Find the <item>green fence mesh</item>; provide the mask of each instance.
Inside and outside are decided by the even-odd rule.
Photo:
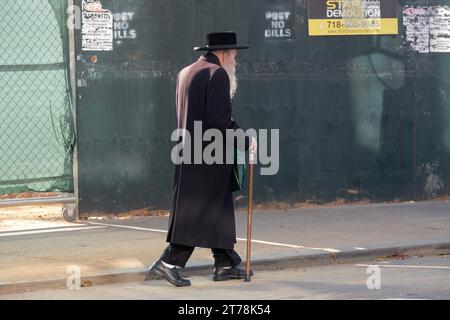
[[[2,2],[0,10],[0,194],[16,193],[28,191],[42,192],[54,191],[69,192],[73,191],[72,158],[75,140],[72,111],[71,92],[69,83],[68,40],[66,22],[66,11],[67,5],[65,0],[16,0]]]

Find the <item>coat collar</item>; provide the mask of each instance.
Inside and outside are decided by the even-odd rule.
[[[221,66],[221,64],[219,58],[215,55],[209,52],[207,53],[206,53],[199,58],[199,60],[204,61],[205,61]]]

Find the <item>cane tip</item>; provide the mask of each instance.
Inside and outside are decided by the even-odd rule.
[[[245,282],[250,282],[251,280],[251,276],[248,274],[246,274],[245,277]]]

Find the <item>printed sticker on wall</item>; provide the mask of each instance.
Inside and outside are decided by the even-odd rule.
[[[113,16],[111,11],[102,7],[101,1],[87,0],[82,0],[82,51],[113,51]]]
[[[450,52],[450,7],[446,6],[436,6],[431,8],[432,17],[430,20],[430,52]]]
[[[441,52],[450,52],[450,7],[446,6],[405,6],[403,10],[403,24],[406,28],[406,42],[408,43],[409,49],[420,53]]]
[[[308,3],[308,27],[310,36],[331,36],[354,35],[381,35],[398,34],[397,0],[310,0]]]

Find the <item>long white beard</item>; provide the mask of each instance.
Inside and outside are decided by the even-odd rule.
[[[238,84],[237,86],[236,68],[234,67],[230,64],[225,61],[223,65],[223,67],[226,71],[229,77],[230,83],[230,98],[232,99],[234,96],[236,92],[237,88]]]

